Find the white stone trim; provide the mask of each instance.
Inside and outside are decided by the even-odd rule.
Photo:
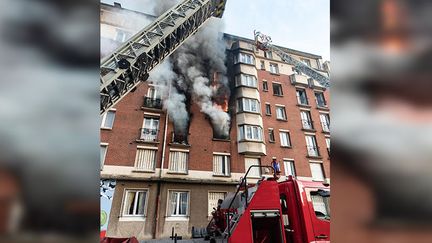
[[[222,152],[213,152],[213,155],[224,155],[231,156],[231,154],[230,153]]]
[[[189,153],[191,151],[188,149],[182,149],[174,148],[170,148],[169,152],[170,151],[180,152],[184,152]]]
[[[158,150],[158,147],[152,146],[147,146],[137,145],[137,149],[145,149]]]
[[[156,113],[144,112],[144,116],[150,116],[159,117],[162,116],[158,113]]]

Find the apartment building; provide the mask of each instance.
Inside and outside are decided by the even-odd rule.
[[[283,181],[289,174],[305,180],[328,181],[330,176],[330,163],[329,156],[330,138],[329,97],[328,90],[306,76],[295,71],[292,66],[285,63],[274,53],[257,50],[250,39],[224,34],[227,56],[227,63],[231,93],[226,110],[231,118],[229,137],[215,136],[210,120],[195,103],[189,102],[188,111],[190,115],[187,134],[175,134],[173,123],[163,108],[163,102],[157,88],[148,81],[140,85],[101,118],[101,200],[109,200],[109,205],[104,210],[107,223],[105,235],[113,237],[135,236],[139,239],[166,238],[170,236],[173,228],[178,235],[190,237],[192,227],[207,227],[212,209],[217,206],[217,201],[235,190],[240,179],[251,165],[270,165],[273,156],[281,163]],[[320,56],[281,47],[299,60],[328,75],[322,68]],[[250,182],[255,183],[265,172],[254,168],[249,174]]]

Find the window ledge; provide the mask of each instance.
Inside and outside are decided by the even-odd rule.
[[[137,139],[135,140],[137,143],[141,143],[156,144],[160,144],[160,142],[158,141],[149,141],[141,139]]]
[[[316,130],[314,129],[304,128],[300,129],[303,131],[310,132],[316,132]]]
[[[232,176],[230,175],[228,175],[216,174],[211,175],[214,177],[221,177],[228,178]]]
[[[189,221],[189,216],[166,216],[165,221]]]
[[[188,175],[188,172],[183,172],[169,171],[168,169],[167,174],[173,174],[176,175],[174,174],[181,175]]]
[[[239,64],[251,66],[256,67],[256,65],[254,64],[247,63],[239,61],[238,62],[233,65],[235,65]]]
[[[307,104],[297,104],[298,108],[299,107],[311,108],[311,106]]]
[[[264,92],[268,92],[269,90],[268,89],[266,90],[263,89],[262,91]]]
[[[113,128],[106,127],[102,127],[99,129],[104,130],[111,131],[112,129]]]
[[[137,169],[133,169],[132,172],[143,173],[155,173],[155,170],[151,170]]]
[[[278,73],[268,72],[272,75],[280,76],[280,73]]]
[[[321,159],[324,157],[320,156],[314,156],[308,155],[305,157],[310,158],[317,159]]]
[[[276,142],[274,141],[270,141],[268,142],[274,144]]]
[[[323,106],[325,107],[321,106],[316,106],[316,108],[320,110],[329,111],[330,110],[328,106]]]
[[[282,97],[283,97],[283,95],[273,94],[273,96]]]
[[[287,119],[285,119],[277,118],[276,120],[280,121],[287,122]]]
[[[237,85],[236,88],[246,88],[257,89],[258,91],[258,87],[253,86],[249,86],[241,84],[239,85]]]
[[[292,149],[292,146],[285,146],[281,145],[281,148],[285,148]]]
[[[238,141],[240,142],[239,143],[246,142],[261,143],[265,143],[263,141],[255,140],[249,140],[243,139]]]
[[[154,111],[160,113],[164,112],[163,111],[162,107],[161,109],[157,108],[153,108],[149,107],[141,106],[141,109],[144,110]]]
[[[329,134],[330,134],[330,131],[322,131],[322,133]]]
[[[119,219],[119,221],[129,222],[134,221],[138,221],[143,222],[147,219],[146,218],[145,216],[120,216]]]
[[[214,138],[212,138],[212,141],[226,142],[230,142],[232,140],[228,139]]]
[[[244,111],[238,111],[237,114],[244,113],[253,114],[257,115],[261,115],[261,113],[260,112],[246,111],[242,110]]]
[[[190,144],[176,143],[171,142],[170,144],[169,142],[169,145],[179,147],[187,147],[188,148],[192,146]]]

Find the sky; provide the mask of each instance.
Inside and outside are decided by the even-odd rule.
[[[223,17],[225,24],[225,32],[231,34],[251,39],[255,38],[253,35],[254,30],[258,30],[267,35],[271,36],[274,44],[289,48],[322,56],[324,61],[330,59],[330,0],[228,0]],[[121,3],[122,7],[138,11],[153,14],[149,6],[149,1],[157,1],[155,0],[101,0],[101,2],[107,3],[112,5],[114,1]]]

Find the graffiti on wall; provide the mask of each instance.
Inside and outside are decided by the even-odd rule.
[[[110,211],[111,211],[112,201],[114,194],[114,190],[116,185],[116,181],[115,180],[107,179],[102,179],[100,182],[100,228],[101,236],[103,235],[104,236],[106,232],[108,224]]]

